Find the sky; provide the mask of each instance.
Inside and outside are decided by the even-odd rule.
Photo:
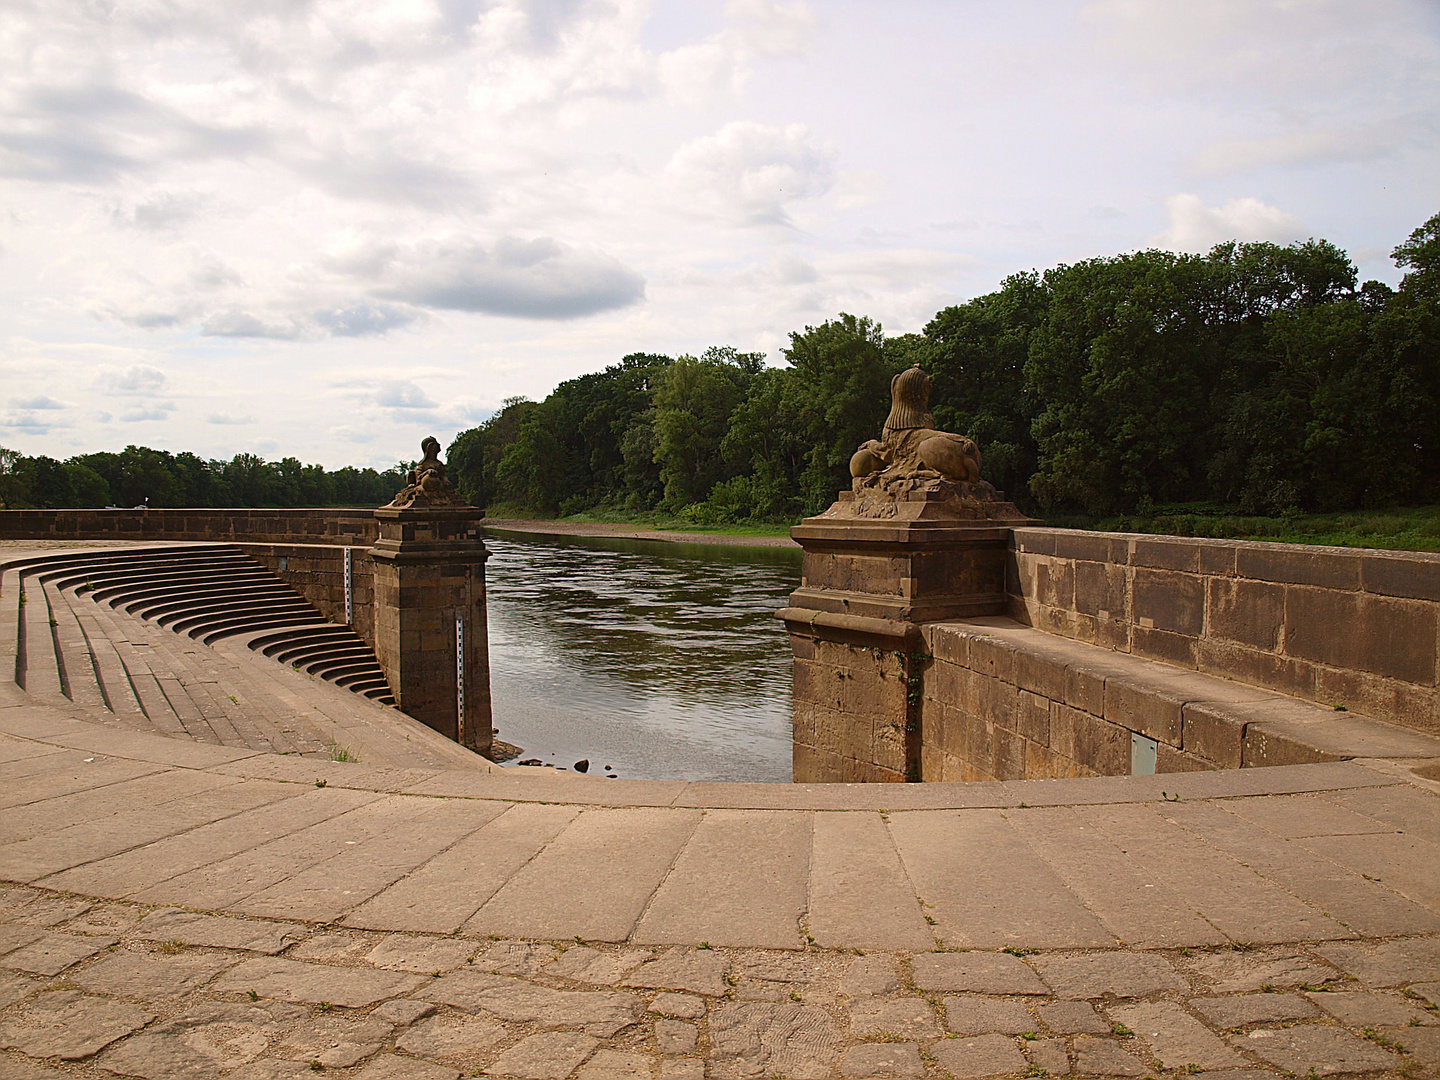
[[[540,400],[559,382],[641,351],[677,355],[728,344],[780,363],[789,334],[844,312],[874,317],[890,335],[921,330],[939,309],[994,290],[1011,273],[1148,248],[1202,252],[1218,241],[1328,239],[1350,252],[1364,279],[1399,280],[1387,253],[1440,208],[1440,3],[1430,0],[249,0],[4,0],[0,5],[0,446],[59,458],[134,444],[224,458],[243,452],[342,467],[417,458],[424,435],[447,442],[517,394]]]

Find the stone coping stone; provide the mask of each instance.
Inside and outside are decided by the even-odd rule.
[[[919,784],[784,784],[619,780],[569,775],[515,775],[514,770],[479,773],[457,770],[391,769],[313,760],[214,746],[91,724],[38,704],[0,706],[0,741],[8,738],[135,763],[200,770],[230,776],[418,796],[619,807],[645,806],[738,809],[891,811],[1120,804],[1182,799],[1218,799],[1389,786],[1404,781],[1383,768],[1383,758],[1373,767],[1356,761],[1152,775],[992,782],[938,782]]]

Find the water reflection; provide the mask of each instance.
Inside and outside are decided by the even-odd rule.
[[[799,581],[799,552],[795,549],[673,544],[623,539],[548,536],[488,531],[485,541],[492,552],[487,568],[490,659],[495,722],[501,739],[524,748],[526,755],[564,766],[588,757],[594,773],[609,765],[621,776],[642,778],[789,781],[791,753],[790,652],[782,626],[773,616]]]

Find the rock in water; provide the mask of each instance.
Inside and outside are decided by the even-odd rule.
[[[576,772],[583,773],[587,773],[589,769],[590,764],[588,759],[582,759],[574,763],[573,768]]]

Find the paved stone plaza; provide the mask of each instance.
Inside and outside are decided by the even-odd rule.
[[[289,725],[281,707],[373,730],[357,763],[312,748],[277,754],[270,737],[213,739],[140,727],[0,683],[0,1080],[69,1076],[168,1078],[334,1076],[377,1078],[514,1077],[524,1080],[705,1080],[1026,1076],[1440,1077],[1440,787],[1423,764],[1376,760],[1134,777],[903,785],[767,785],[615,780],[486,765],[396,711],[351,695],[360,720],[345,718],[332,685],[274,664],[269,732]],[[201,645],[193,666],[223,683],[264,659]]]

